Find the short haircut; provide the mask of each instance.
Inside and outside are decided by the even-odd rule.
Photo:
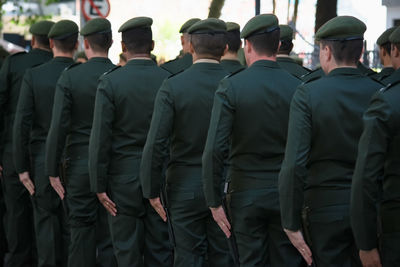
[[[56,47],[58,49],[63,52],[67,52],[66,53],[74,51],[75,48],[78,40],[78,33],[76,33],[62,39],[52,39],[54,40],[54,44]]]
[[[400,52],[400,43],[392,43],[393,47],[394,45]]]
[[[240,31],[238,30],[235,30],[227,32],[226,37],[227,42],[229,51],[235,53],[237,53],[240,48],[241,44]]]
[[[282,39],[281,44],[279,48],[278,54],[284,54],[289,55],[292,50],[294,45],[293,44],[292,40],[283,40]]]
[[[360,59],[363,47],[363,40],[358,40],[338,41],[332,41],[320,40],[322,47],[328,46],[331,48],[333,56],[337,64],[356,64]]]
[[[32,35],[34,36],[36,41],[39,44],[37,45],[43,46],[49,48],[50,44],[49,43],[49,39],[47,35]]]
[[[379,46],[384,49],[389,56],[390,56],[391,52],[391,43],[389,42],[387,42],[385,43]]]
[[[212,57],[219,58],[223,55],[226,47],[227,42],[226,39],[226,34],[224,33],[216,33],[214,34],[205,33],[201,34],[191,34],[190,37],[191,37],[190,41],[196,54],[203,55],[207,55]]]
[[[122,41],[124,42],[125,46],[129,53],[138,54],[150,54],[152,47],[153,42],[152,37],[152,32],[151,28],[134,28],[126,31],[122,32]]]
[[[278,50],[280,34],[280,30],[279,28],[271,32],[259,34],[255,34],[248,37],[247,39],[252,45],[255,51],[259,54],[270,56],[276,55]]]
[[[97,33],[89,35],[84,37],[89,43],[94,52],[107,52],[111,46],[112,44],[112,31],[105,33]]]

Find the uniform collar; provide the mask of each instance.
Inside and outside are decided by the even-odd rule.
[[[354,67],[355,68],[347,67],[338,67],[340,68],[336,68],[329,72],[330,73],[326,75],[329,76],[346,75],[362,75],[362,73],[358,68]]]
[[[74,62],[73,58],[67,57],[54,57],[52,60],[52,61],[57,62],[65,62],[67,63]]]
[[[279,66],[277,62],[276,61],[266,60],[259,60],[255,62],[254,62],[251,67],[254,66],[259,66],[271,68],[279,68]]]
[[[105,57],[93,57],[86,62],[101,62],[108,63],[112,61],[109,58]]]
[[[131,59],[127,61],[126,65],[146,65],[150,66],[152,65],[156,65],[156,64],[153,60],[149,59],[137,58],[133,58],[135,59]]]
[[[199,59],[195,61],[194,60],[193,64],[204,63],[220,64],[219,63],[219,61],[218,60],[210,59]]]

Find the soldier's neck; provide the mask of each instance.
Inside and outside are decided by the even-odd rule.
[[[237,53],[232,53],[228,52],[220,58],[222,59],[220,60],[235,60],[239,61],[238,58]]]
[[[126,53],[126,56],[128,61],[134,59],[151,59],[151,58],[150,54],[143,53],[139,54],[134,54]]]
[[[75,50],[75,49],[71,51],[66,52],[58,49],[55,47],[52,48],[53,55],[54,59],[56,57],[66,57],[73,58],[73,57]]]
[[[108,53],[106,52],[100,53],[102,52],[93,52],[95,53],[91,53],[90,56],[88,53],[86,54],[88,58],[88,59],[95,58],[108,58]]]

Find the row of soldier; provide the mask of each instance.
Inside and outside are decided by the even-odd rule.
[[[92,19],[81,30],[88,62],[74,65],[72,57],[77,47],[78,25],[66,19],[56,23],[43,21],[31,26],[33,51],[8,56],[0,72],[1,145],[2,187],[6,206],[5,225],[9,254],[8,266],[231,266],[303,266],[314,263],[319,266],[399,266],[399,185],[398,121],[400,114],[396,107],[399,95],[400,39],[400,29],[388,29],[378,40],[382,62],[386,68],[377,74],[359,63],[366,25],[354,17],[340,16],[329,21],[315,33],[320,45],[321,68],[311,73],[288,56],[293,47],[291,28],[280,24],[274,15],[264,14],[252,18],[240,33],[238,25],[215,19],[191,19],[181,27],[183,52],[180,57],[159,67],[150,59],[153,48],[151,18],[139,17],[129,20],[120,27],[122,49],[128,61],[124,67],[115,67],[107,57],[112,42],[111,25],[106,19]],[[243,39],[247,69],[239,63],[237,54],[241,45]]]

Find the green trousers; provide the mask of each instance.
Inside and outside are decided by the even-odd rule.
[[[33,224],[32,204],[28,192],[19,180],[19,178],[15,170],[13,160],[13,156],[11,152],[5,152],[3,155],[3,173],[2,182],[6,212],[4,220],[4,224],[8,246],[9,257],[5,266],[22,267],[35,266],[37,265],[35,241],[34,235]],[[6,151],[10,151],[6,147]]]
[[[3,194],[2,183],[0,183],[0,267],[3,267],[4,262],[5,258],[5,254],[7,250],[7,243],[5,233],[4,223],[5,209],[4,199]],[[3,176],[0,176],[0,180],[1,178]]]
[[[167,184],[167,190],[169,207],[176,243],[174,258],[174,267],[202,267],[233,266],[233,262],[225,235],[213,219],[211,212],[207,206],[203,192],[202,185],[185,186],[174,184]]]
[[[349,205],[333,205],[314,208],[316,209],[311,208],[309,215],[309,229],[312,246],[313,259],[317,266],[336,267],[354,267],[362,266],[361,264],[350,224],[349,215],[350,217]]]
[[[278,199],[278,191],[276,187],[273,188],[257,189],[231,193],[229,204],[232,220],[233,228],[237,243],[239,255],[240,266],[247,267],[269,266],[274,267],[290,267],[305,266],[301,256],[286,236],[281,225],[281,219]]]
[[[66,196],[69,212],[68,221],[70,226],[71,238],[69,247],[68,266],[73,267],[95,267],[97,266],[110,267],[116,266],[116,259],[114,258],[106,211],[102,206],[98,200],[96,194],[90,191],[90,182],[88,170],[88,163],[87,159],[82,159],[78,160],[71,160],[66,171],[66,185],[67,196]]]
[[[381,243],[381,260],[383,267],[398,266],[400,266],[400,232],[393,232],[391,233],[384,233],[382,234]]]
[[[32,175],[35,186],[35,193],[32,198],[34,211],[34,220],[38,258],[38,266],[44,266],[48,267],[53,266],[67,266],[68,254],[68,247],[70,238],[66,215],[63,203],[51,185],[49,179],[48,175],[45,174],[44,161],[44,152],[42,151],[32,154]]]

